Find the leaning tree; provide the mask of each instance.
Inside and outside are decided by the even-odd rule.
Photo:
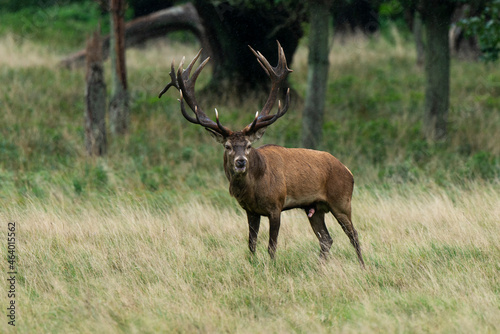
[[[299,41],[303,34],[302,24],[307,18],[304,6],[300,1],[294,0],[281,1],[275,0],[270,1],[260,0],[256,1],[240,0],[219,1],[213,0],[193,0],[193,2],[172,7],[137,18],[127,23],[125,27],[125,42],[127,47],[142,43],[148,39],[161,37],[172,31],[185,30],[192,32],[199,40],[201,45],[210,56],[213,70],[211,81],[207,88],[210,92],[225,92],[229,90],[237,96],[245,96],[250,92],[268,90],[267,76],[262,72],[258,63],[249,55],[248,44],[265,54],[274,56],[276,40],[280,42],[290,63],[297,48]],[[73,66],[85,59],[85,51],[81,50],[63,60],[62,65]],[[109,48],[109,37],[104,36],[103,41],[103,51],[106,58]]]

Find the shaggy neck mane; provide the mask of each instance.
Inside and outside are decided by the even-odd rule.
[[[252,184],[263,175],[266,169],[266,164],[261,154],[256,149],[252,149],[248,157],[248,161],[247,172],[243,174],[236,174],[233,166],[228,159],[227,154],[224,155],[224,168],[226,176],[230,183],[230,193],[236,198],[240,198],[252,190]]]

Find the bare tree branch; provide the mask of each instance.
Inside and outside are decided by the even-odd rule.
[[[199,18],[197,11],[191,3],[180,6],[176,6],[141,17],[126,23],[125,28],[125,48],[143,43],[148,40],[164,36],[170,32],[181,30],[187,30],[193,32],[198,38],[203,46],[207,48],[204,41],[204,30]],[[86,51],[83,49],[72,54],[61,60],[60,65],[66,67],[83,66],[85,62],[85,57]],[[102,45],[103,59],[106,59],[109,55],[109,49],[110,35],[103,37]]]

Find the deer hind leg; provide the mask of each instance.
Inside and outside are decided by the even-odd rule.
[[[269,239],[268,251],[271,258],[274,259],[277,246],[277,242],[280,226],[280,216],[281,212],[277,212],[279,213],[271,214],[269,217],[270,228]]]
[[[362,255],[359,241],[357,232],[354,227],[350,218],[350,214],[348,214],[337,212],[333,212],[335,217],[341,226],[343,230],[349,238],[351,243],[354,247],[356,251],[358,259],[363,269],[365,266]]]
[[[329,251],[333,242],[333,241],[326,227],[324,218],[325,216],[325,212],[316,208],[307,208],[306,213],[308,216],[309,221],[316,237],[318,238],[321,250],[320,253],[320,259],[327,259]]]
[[[250,251],[254,254],[256,249],[256,245],[259,229],[261,216],[247,211],[247,216],[249,228],[249,243],[248,243]]]

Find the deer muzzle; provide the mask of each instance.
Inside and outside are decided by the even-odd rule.
[[[234,169],[236,173],[244,173],[246,170],[247,163],[247,159],[244,157],[237,157],[234,162]]]

